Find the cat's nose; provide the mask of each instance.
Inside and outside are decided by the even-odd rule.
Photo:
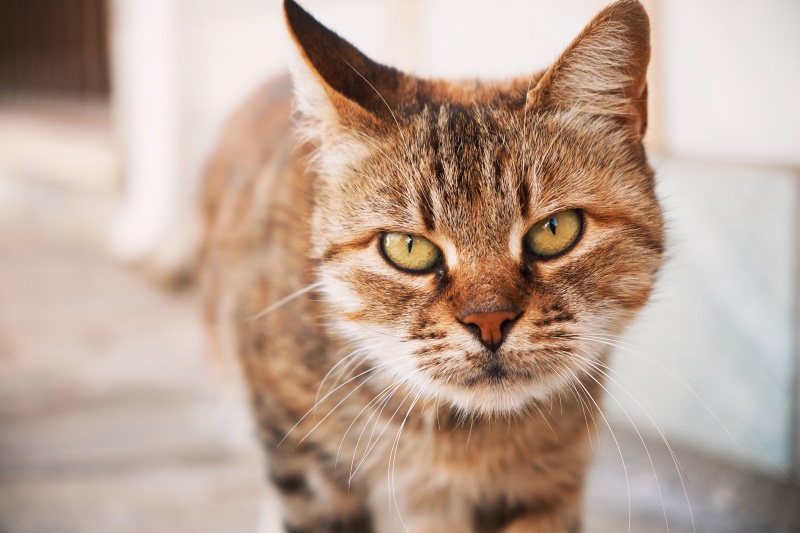
[[[470,326],[474,333],[479,336],[482,343],[490,350],[495,351],[499,348],[505,339],[508,327],[519,315],[509,310],[496,310],[498,311],[478,312],[471,313],[461,318],[462,323]],[[475,327],[480,331],[474,331]]]

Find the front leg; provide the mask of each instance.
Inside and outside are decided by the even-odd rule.
[[[369,500],[374,517],[375,533],[474,533],[473,518],[468,505],[446,489],[430,490],[423,481],[410,479],[398,472],[390,489],[387,480],[380,480],[371,487]]]
[[[485,503],[477,507],[474,512],[476,533],[581,533],[582,499],[578,493],[562,494],[557,500],[552,494],[545,498],[539,498],[525,502],[512,503],[505,499],[496,500],[492,503]],[[558,490],[553,486],[552,491]]]
[[[278,496],[279,505],[272,505],[273,510],[279,510],[282,517],[280,529],[274,529],[269,533],[373,533],[372,520],[362,493],[358,490],[347,486],[346,481],[335,474],[323,454],[313,448],[290,451],[279,448],[268,450],[268,479],[272,493]],[[272,522],[269,527],[275,527],[275,516],[262,518],[262,523]]]
[[[486,507],[473,507],[463,501],[459,502],[451,500],[447,502],[437,499],[435,494],[427,494],[417,499],[406,494],[394,494],[390,496],[386,491],[374,491],[371,498],[375,518],[376,533],[408,532],[413,533],[581,533],[581,507],[578,503],[549,508],[538,506],[509,506],[502,504]],[[417,500],[414,505],[409,505],[409,500]]]

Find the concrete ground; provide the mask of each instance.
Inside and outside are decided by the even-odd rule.
[[[262,486],[262,465],[243,404],[220,384],[207,360],[196,295],[168,293],[95,255],[0,232],[0,533],[256,532]],[[627,466],[624,472],[615,441],[606,434],[601,438],[588,492],[586,531],[590,533],[687,533],[693,531],[684,490],[665,447],[652,444],[654,467],[633,434],[621,427],[616,434]],[[795,531],[800,500],[790,485],[727,466],[691,452],[680,453],[697,533]]]

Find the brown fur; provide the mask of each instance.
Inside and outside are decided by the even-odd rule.
[[[217,351],[241,358],[269,462],[270,480],[282,494],[286,531],[535,532],[580,532],[582,490],[598,411],[606,349],[585,337],[619,334],[648,299],[663,253],[663,227],[652,174],[640,141],[646,125],[646,69],[649,53],[647,16],[636,0],[622,0],[602,11],[549,70],[506,82],[472,83],[421,80],[375,63],[286,0],[287,23],[301,54],[294,73],[303,144],[292,133],[287,78],[262,88],[233,119],[210,166],[205,191],[207,226],[205,273],[208,315]],[[530,225],[565,208],[581,210],[585,229],[572,250],[551,260],[535,259],[521,245]],[[387,230],[423,235],[442,248],[444,261],[430,274],[410,274],[391,267],[378,250],[379,235]],[[502,309],[516,315],[499,349],[490,351],[459,317]],[[313,283],[317,287],[272,310],[271,305]]]

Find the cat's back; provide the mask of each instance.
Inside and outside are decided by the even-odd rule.
[[[311,269],[308,264],[309,228],[313,179],[306,165],[309,148],[298,141],[292,119],[292,89],[290,77],[286,75],[264,84],[238,109],[222,132],[219,145],[209,161],[201,191],[204,223],[204,234],[200,275],[205,293],[205,311],[215,343],[214,351],[241,353],[241,327],[272,303],[310,283]]]
[[[259,217],[263,217],[264,202],[272,202],[272,195],[257,195],[280,186],[280,172],[296,163],[289,158],[297,144],[291,133],[291,82],[289,76],[282,76],[263,85],[237,110],[221,133],[219,143],[208,164],[202,187],[203,212],[206,232],[205,246],[215,247],[225,243],[242,245],[256,236],[251,232],[257,229],[252,218],[257,213]]]

